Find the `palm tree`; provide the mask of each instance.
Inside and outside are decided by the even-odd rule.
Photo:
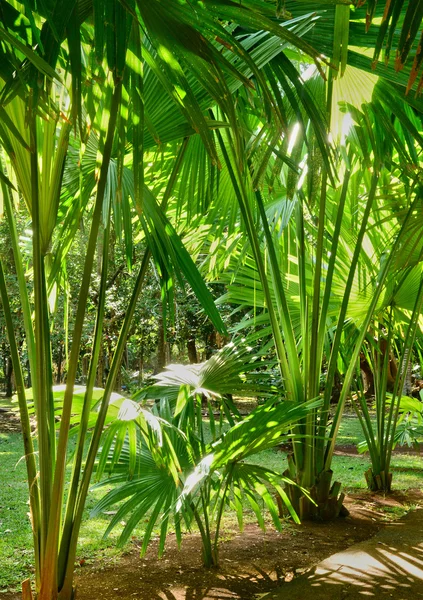
[[[84,0],[17,3],[11,0],[2,3],[0,32],[1,50],[0,136],[3,149],[1,174],[2,190],[12,238],[30,358],[38,432],[38,463],[35,458],[4,276],[0,281],[14,363],[25,442],[34,535],[37,595],[40,600],[71,599],[74,557],[82,513],[101,434],[129,328],[151,254],[157,263],[168,291],[172,272],[182,271],[219,328],[224,328],[207,292],[177,234],[164,213],[181,174],[188,137],[200,141],[210,173],[223,164],[227,167],[230,184],[237,198],[259,270],[264,277],[263,260],[246,191],[242,120],[237,116],[238,100],[244,103],[246,119],[250,102],[263,108],[267,140],[277,140],[286,125],[286,100],[296,114],[304,113],[311,122],[326,172],[331,170],[326,141],[327,126],[310,95],[302,92],[303,81],[289,56],[293,47],[323,72],[321,56],[328,41],[320,17],[327,14],[324,4],[318,4],[318,20],[305,4],[297,3],[287,21],[283,10],[275,21],[275,5],[262,0],[204,2],[104,2]],[[109,374],[82,477],[81,468],[102,331],[111,213],[116,224],[121,214],[125,227],[129,262],[131,197],[149,247],[141,264]],[[59,433],[56,437],[49,327],[49,296],[83,213],[90,210],[90,231],[77,307]],[[69,495],[64,500],[64,480],[75,383],[86,305],[102,217],[104,222],[102,276],[90,369]],[[13,216],[14,187],[24,200],[32,221],[32,262],[34,297],[29,299]],[[175,156],[166,187],[160,191],[160,203],[145,182],[147,154],[168,144]],[[349,16],[344,6],[336,6],[327,55],[345,64],[346,40],[338,35]],[[280,325],[272,312],[272,324],[281,362],[285,351]],[[67,177],[77,155],[77,186]],[[262,158],[262,173],[272,155],[271,148]],[[267,306],[270,311],[270,291],[263,276]],[[285,326],[283,333],[291,347],[294,340]],[[259,193],[256,205],[266,226]],[[28,583],[24,584],[24,597],[32,596]],[[409,99],[410,106],[419,108],[419,101]],[[414,14],[413,29],[420,16]],[[357,56],[349,51],[347,61]],[[62,525],[62,507],[67,506]]]
[[[258,333],[263,336],[271,332],[280,366],[285,398],[298,403],[324,395],[323,409],[310,416],[294,430],[301,439],[295,441],[287,475],[308,491],[317,504],[298,494],[298,487],[291,490],[293,505],[303,518],[318,514],[320,518],[334,518],[340,511],[343,495],[339,496],[340,483],[331,483],[332,471],[330,470],[337,432],[352,378],[354,378],[358,355],[375,313],[378,314],[389,300],[386,292],[400,272],[421,260],[421,246],[416,239],[417,209],[421,204],[418,170],[409,167],[415,161],[418,163],[418,147],[415,140],[421,139],[419,120],[398,101],[395,93],[383,82],[374,83],[373,102],[368,102],[361,111],[353,105],[346,106],[353,126],[348,134],[344,132],[334,161],[338,179],[332,178],[330,171],[325,171],[320,155],[300,134],[307,126],[304,116],[296,125],[300,132],[295,141],[287,139],[278,149],[278,154],[286,157],[291,146],[304,174],[301,177],[289,170],[286,159],[278,163],[276,155],[262,173],[263,184],[255,191],[255,200],[260,214],[256,216],[251,207],[254,206],[254,187],[256,187],[261,157],[253,142],[261,123],[252,119],[244,128],[247,138],[246,147],[252,149],[249,154],[250,172],[242,174],[227,154],[226,167],[231,173],[251,244],[251,255],[241,245],[232,258],[232,272],[223,276],[229,285],[225,298],[244,307],[255,307],[254,317],[243,324],[266,327]],[[329,412],[337,368],[344,352],[344,323],[352,319],[357,327],[343,386],[333,421]],[[320,80],[308,79],[301,91],[305,96],[307,88],[322,86]],[[395,102],[398,109],[393,117],[390,103]],[[393,123],[381,131],[380,123]],[[395,194],[395,200],[388,204],[386,199]],[[332,107],[325,94],[319,96]],[[220,261],[213,257],[213,264]]]
[[[44,600],[71,598],[74,561],[80,523],[93,467],[127,336],[150,256],[154,257],[168,290],[172,273],[182,271],[219,329],[224,328],[205,286],[164,211],[179,175],[188,137],[198,135],[213,166],[219,162],[212,128],[232,127],[236,139],[239,134],[233,93],[242,87],[261,90],[270,121],[273,116],[279,121],[278,99],[259,70],[269,59],[268,50],[278,53],[291,42],[319,62],[318,54],[296,34],[308,19],[282,27],[270,20],[271,12],[265,2],[251,2],[239,7],[228,1],[206,9],[201,2],[194,7],[179,3],[166,6],[156,0],[149,3],[54,2],[40,7],[29,1],[20,11],[12,1],[2,4],[1,118],[0,133],[3,147],[2,190],[10,227],[24,313],[31,368],[37,428],[38,458],[36,462],[4,276],[0,276],[0,286],[18,385],[19,404],[24,431],[34,537],[37,598]],[[112,213],[116,227],[121,214],[126,225],[128,261],[131,235],[129,195],[133,200],[149,249],[141,263],[95,423],[89,421],[103,325],[111,220]],[[56,432],[49,327],[49,295],[60,274],[79,222],[86,210],[92,215],[85,262],[78,299],[58,436]],[[74,389],[86,307],[101,218],[104,222],[102,268],[95,334],[69,493],[65,496],[64,485],[68,438],[75,408]],[[166,143],[174,144],[175,161],[159,207],[156,197],[145,184],[145,159],[147,152]],[[32,262],[34,297],[29,298],[14,220],[14,188],[22,197],[32,221]],[[240,40],[230,23],[234,21],[240,26],[270,32],[255,41],[254,34],[243,32]],[[205,110],[211,106],[218,106],[223,119],[221,123],[211,122]],[[88,426],[95,426],[87,455],[83,455]],[[28,581],[23,586],[24,598],[32,597]],[[251,42],[256,54],[249,53]]]
[[[136,526],[147,514],[151,514],[143,539],[142,553],[146,551],[156,521],[161,522],[159,556],[163,553],[171,514],[179,544],[181,539],[181,520],[188,528],[195,519],[202,540],[203,560],[205,567],[218,567],[218,546],[221,523],[226,506],[236,509],[240,530],[243,526],[243,509],[245,504],[254,510],[260,527],[264,528],[263,508],[267,508],[277,529],[282,528],[278,507],[284,505],[297,523],[299,519],[282,487],[283,482],[294,484],[280,473],[251,462],[257,454],[284,441],[290,426],[320,404],[321,400],[299,405],[279,401],[266,381],[266,373],[256,371],[269,365],[259,355],[241,344],[231,343],[200,365],[171,365],[162,373],[155,377],[156,382],[135,395],[133,400],[156,400],[154,412],[168,424],[162,432],[171,438],[173,451],[177,458],[178,469],[165,468],[159,455],[134,438],[135,458],[123,436],[111,447],[109,442],[114,439],[113,428],[105,437],[96,473],[99,479],[107,469],[109,476],[98,485],[118,484],[94,508],[93,515],[120,503],[119,509],[107,528],[106,535],[124,519],[128,521],[120,537],[120,544],[125,543]],[[224,396],[234,390],[239,393],[260,394],[270,398],[243,419],[233,402]],[[207,399],[209,430],[205,425],[202,413],[203,399]]]

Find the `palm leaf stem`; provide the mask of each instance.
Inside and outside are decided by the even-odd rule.
[[[37,468],[35,457],[34,448],[31,433],[31,429],[25,392],[24,382],[12,316],[4,274],[2,262],[0,260],[0,297],[5,318],[7,333],[13,366],[19,407],[28,479],[28,483],[30,498],[31,520],[34,543],[35,561],[35,571],[37,579],[37,584],[39,584],[40,569],[40,524],[41,520],[40,505],[40,498]]]
[[[211,535],[209,526],[209,522],[207,510],[207,502],[204,501],[203,490],[200,491],[203,506],[204,524],[197,507],[194,502],[190,502],[190,506],[199,530],[202,542],[202,546],[203,562],[205,566],[211,568],[214,564],[213,550],[211,543]]]
[[[75,320],[67,380],[57,447],[57,453],[58,459],[54,473],[54,480],[51,509],[48,522],[48,538],[47,551],[44,564],[43,583],[39,600],[50,600],[56,592],[58,548],[60,532],[62,503],[66,462],[67,448],[72,408],[73,392],[79,357],[79,353],[91,277],[104,198],[115,130],[120,104],[122,89],[122,81],[116,81],[111,101],[109,119],[100,172],[90,234],[87,249]]]
[[[203,491],[200,492],[203,518],[205,527],[205,531],[207,538],[205,541],[203,538],[203,545],[205,543],[205,547],[207,555],[209,556],[208,561],[209,561],[207,566],[217,566],[217,557],[214,553],[211,540],[212,540],[211,525],[210,510],[209,512],[211,497],[211,480],[207,481]]]
[[[121,364],[127,338],[131,325],[137,301],[140,294],[149,262],[149,254],[145,253],[125,316],[124,322],[121,329],[111,365],[97,419],[90,444],[82,478],[76,502],[72,531],[69,543],[68,557],[66,563],[66,572],[64,576],[61,597],[66,600],[71,592],[78,537],[87,495],[104,426],[110,399]]]
[[[255,193],[263,228],[265,235],[273,283],[275,288],[278,307],[278,314],[281,320],[283,328],[285,344],[283,351],[283,356],[285,356],[285,346],[286,348],[287,359],[285,369],[282,373],[286,387],[289,393],[292,378],[296,382],[292,387],[292,396],[287,398],[296,402],[301,403],[305,401],[305,391],[300,370],[299,358],[294,335],[284,288],[282,282],[274,245],[267,218],[263,201],[259,189]],[[295,461],[296,465],[301,465],[301,469],[305,463],[304,444],[294,441],[293,446]],[[301,424],[296,424],[293,429],[293,433],[301,433],[302,428]],[[280,336],[280,328],[278,323],[276,332],[272,325],[272,332],[276,342],[275,334]],[[304,266],[304,254],[299,257],[300,271],[301,274],[301,265]],[[304,277],[299,284],[305,283],[305,272]],[[302,228],[302,239],[304,243],[304,231]],[[302,298],[307,299],[305,292]],[[303,313],[307,315],[307,307]],[[303,250],[305,254],[305,247],[303,243]],[[267,283],[267,277],[265,272],[266,281]]]
[[[353,254],[342,300],[341,307],[338,319],[338,324],[332,345],[327,372],[323,405],[321,413],[322,417],[319,426],[316,441],[316,462],[317,472],[321,472],[324,468],[325,460],[325,440],[326,430],[329,414],[330,403],[341,343],[343,329],[342,325],[346,317],[351,291],[364,237],[366,232],[367,224],[376,194],[378,181],[378,171],[374,169],[367,201],[363,215]],[[343,409],[343,405],[338,412],[337,409],[335,418],[340,420]]]
[[[360,409],[356,400],[352,398],[353,407],[358,418],[364,434],[369,451],[370,456],[373,464],[373,456],[375,461],[377,461],[378,452],[376,440],[373,429],[372,424],[365,397],[363,392],[360,389],[359,396],[359,401]]]
[[[351,173],[348,169],[345,173],[337,210],[337,215],[334,230],[332,236],[332,245],[330,251],[330,256],[327,270],[325,276],[325,283],[323,296],[319,319],[319,331],[317,341],[317,350],[323,349],[325,336],[327,331],[327,318],[330,300],[332,293],[332,285],[335,272],[335,268],[338,248],[341,237],[341,230],[343,221],[344,209],[347,196]],[[318,360],[320,365],[322,361],[322,350]]]
[[[284,340],[289,367],[289,371],[284,373],[285,379],[290,372],[290,378],[293,378],[295,382],[295,394],[293,399],[298,402],[304,402],[304,393],[297,348],[287,300],[281,276],[273,240],[270,229],[262,197],[260,191],[256,189],[255,194],[256,200],[265,236],[273,282],[277,293],[278,314],[283,328]]]
[[[235,173],[220,131],[216,130],[216,134],[225,164],[227,165],[228,171],[244,222],[262,284],[268,313],[274,337],[276,350],[282,377],[284,378],[289,398],[294,399],[295,395],[291,380],[287,358],[278,320],[274,309],[266,272],[260,246],[260,242],[245,187],[241,183],[241,175],[239,172]],[[239,162],[235,159],[235,166]],[[214,119],[213,114],[210,118]]]
[[[387,346],[383,361],[382,373],[378,382],[379,392],[376,397],[380,398],[377,414],[377,424],[378,430],[377,437],[379,442],[381,454],[383,457],[385,442],[389,444],[389,424],[386,430],[387,437],[385,441],[385,426],[386,400],[388,376],[388,371],[390,356],[390,352],[393,336],[393,307],[391,306],[389,317],[388,326]],[[380,356],[378,352],[377,360],[380,364]],[[377,372],[380,376],[380,369],[378,364]]]
[[[320,306],[322,269],[324,242],[326,209],[327,181],[327,172],[324,167],[322,175],[321,191],[320,196],[318,222],[318,227],[315,251],[315,264],[313,282],[313,297],[311,309],[311,329],[310,352],[310,362],[309,371],[307,374],[308,398],[315,398],[319,392],[319,380],[323,350],[323,344],[318,345],[319,339],[319,318],[321,314]],[[303,339],[308,339],[308,331],[303,331]],[[306,433],[312,434],[312,431]]]
[[[234,468],[236,463],[234,462],[229,464],[227,471],[225,486],[219,502],[219,507],[216,522],[214,540],[213,549],[214,557],[217,564],[218,562],[218,547],[220,531],[221,524],[225,505],[227,496],[232,482]]]
[[[40,213],[41,209],[39,191],[36,119],[34,110],[30,116],[31,150],[30,160],[31,172],[32,217],[33,243],[34,300],[36,363],[36,387],[34,391],[34,400],[37,418],[39,453],[40,485],[41,531],[40,547],[41,551],[40,564],[42,570],[45,566],[45,558],[48,551],[48,517],[51,507],[52,480],[55,464],[55,432],[54,409],[51,386],[51,360],[49,340],[48,311],[44,258],[42,251],[42,235],[40,219]]]
[[[335,268],[338,248],[341,237],[341,230],[344,212],[351,172],[348,169],[345,174],[339,201],[334,231],[330,257],[327,271],[324,291],[319,321],[319,332],[316,351],[322,349],[324,345],[324,339],[327,329],[327,315],[332,291],[331,291]],[[322,455],[324,444],[324,438],[326,429],[330,399],[338,357],[335,353],[334,358],[330,360],[328,370],[326,386],[330,392],[330,394],[325,392],[326,397],[324,405],[321,412],[321,421],[317,430],[316,443],[316,464],[318,472],[322,467],[318,457]],[[341,312],[338,323],[343,323],[344,318],[343,314],[347,309],[347,302],[345,302],[344,311],[341,307]],[[368,218],[373,201],[373,195],[368,201],[368,214],[365,212]],[[353,262],[350,268],[358,262],[359,252],[353,256]],[[347,285],[352,285],[352,279],[347,281]],[[337,341],[339,350],[341,337]],[[322,355],[320,355],[320,365],[322,360]],[[353,277],[354,272],[349,271]],[[363,236],[365,231],[363,227]],[[348,300],[350,291],[348,291]]]
[[[310,340],[309,370],[304,373],[304,386],[308,388],[307,398],[312,399],[319,395],[319,380],[323,350],[323,342],[319,347],[319,322],[321,314],[320,307],[321,287],[322,267],[324,243],[326,208],[326,199],[328,180],[327,168],[323,168],[319,207],[318,226],[315,255],[315,263],[313,285],[313,294],[311,310],[311,333],[310,338],[308,330],[302,332],[303,345]],[[316,477],[315,468],[315,454],[316,448],[314,440],[316,419],[316,411],[311,411],[306,415],[305,424],[304,462],[300,484],[309,489],[315,482]]]
[[[407,229],[410,220],[420,199],[417,194],[407,212],[399,232],[391,249],[389,256],[383,264],[379,274],[377,283],[365,318],[361,326],[355,345],[347,371],[331,429],[330,431],[329,440],[325,453],[324,468],[329,469],[332,460],[336,439],[340,424],[341,417],[352,379],[361,348],[374,312],[383,289],[383,286],[399,247],[403,240],[403,236]],[[376,180],[376,173],[372,179]]]
[[[300,328],[302,340],[302,365],[303,373],[309,373],[310,355],[310,349],[307,342],[308,338],[309,324],[309,310],[307,290],[306,271],[306,251],[305,238],[304,215],[304,199],[302,194],[299,194],[295,213],[296,235],[298,266],[300,317]],[[300,421],[292,428],[293,438],[293,450],[296,468],[299,472],[303,470],[305,457],[303,441],[303,436],[305,432],[303,423]]]
[[[387,380],[390,351],[393,335],[393,312],[391,307],[389,315],[388,330],[386,349],[383,359],[382,370],[380,363],[380,350],[371,350],[373,358],[370,359],[373,366],[376,406],[376,434],[373,428],[368,407],[363,393],[360,393],[360,403],[361,413],[358,408],[357,403],[353,401],[356,414],[358,414],[365,437],[371,460],[373,474],[380,474],[384,469],[384,452],[383,448],[384,444],[384,439],[386,403]],[[379,342],[382,335],[382,324],[379,322]]]
[[[69,549],[69,543],[73,526],[74,515],[79,483],[81,475],[84,449],[90,414],[93,394],[99,358],[102,345],[103,327],[106,297],[109,255],[111,203],[110,201],[103,239],[103,247],[101,277],[98,302],[97,314],[91,358],[82,412],[79,427],[76,450],[74,458],[70,487],[66,505],[66,512],[62,535],[60,542],[58,573],[58,588],[61,589],[63,585]]]
[[[35,347],[34,331],[31,318],[31,311],[22,258],[22,255],[19,246],[19,236],[13,211],[13,204],[11,194],[2,180],[1,185],[7,221],[8,223],[16,272],[18,281],[20,301],[22,305],[22,310],[28,353],[32,383],[32,387],[36,387]],[[2,165],[0,160],[0,171],[2,171]]]
[[[398,416],[400,407],[401,395],[408,366],[411,356],[411,351],[414,344],[419,324],[419,320],[423,304],[423,278],[422,276],[413,311],[407,330],[406,338],[404,344],[403,356],[406,359],[402,361],[401,367],[398,371],[393,392],[393,399],[391,403],[390,412],[388,416],[386,446],[387,444],[386,469],[389,470],[392,452],[394,445],[395,432],[398,420]],[[398,377],[398,373],[402,374]]]

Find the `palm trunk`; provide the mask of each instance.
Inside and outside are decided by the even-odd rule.
[[[158,331],[157,348],[155,366],[154,372],[159,373],[163,370],[166,364],[165,334],[164,327],[163,317],[160,316],[158,324]]]

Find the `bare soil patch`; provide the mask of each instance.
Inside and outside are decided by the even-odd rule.
[[[12,433],[21,431],[21,427],[19,415],[18,413],[7,408],[0,407],[0,432],[5,433]]]
[[[397,454],[418,455],[423,453],[423,444],[421,443],[411,446],[403,445],[405,446],[396,446],[392,453]],[[356,445],[346,444],[348,445],[336,445],[334,453],[335,455],[344,456],[357,456],[359,453]]]

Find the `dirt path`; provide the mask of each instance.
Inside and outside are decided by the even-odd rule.
[[[405,499],[404,494],[385,498],[364,492],[359,495],[347,498],[347,505],[351,512],[349,517],[330,523],[305,523],[299,527],[289,523],[281,534],[270,529],[265,535],[255,526],[249,525],[242,534],[223,532],[221,547],[221,567],[217,570],[207,570],[202,567],[200,539],[196,534],[184,537],[181,552],[177,549],[175,541],[170,541],[163,559],[157,559],[157,545],[153,543],[144,559],[139,556],[140,540],[133,540],[131,551],[112,563],[100,558],[97,563],[91,563],[79,555],[78,560],[82,565],[77,570],[78,600],[213,600],[220,599],[251,600],[260,598],[278,590],[285,591],[289,581],[294,581],[325,558],[342,551],[375,535],[382,529],[387,520],[387,509],[394,513],[402,509]],[[423,503],[423,494],[417,491],[407,497],[407,502]],[[0,594],[0,600],[20,600],[19,594]]]
[[[352,546],[346,550],[336,554],[321,562],[308,573],[285,585],[278,591],[262,596],[263,600],[281,600],[287,598],[291,600],[301,600],[313,596],[313,600],[357,600],[365,597],[382,598],[390,598],[394,597],[398,600],[415,600],[423,598],[423,508],[409,513],[405,518],[386,526],[371,539]]]
[[[5,433],[9,433],[20,432],[21,428],[19,416],[16,412],[11,410],[10,408],[0,407],[0,432]]]

